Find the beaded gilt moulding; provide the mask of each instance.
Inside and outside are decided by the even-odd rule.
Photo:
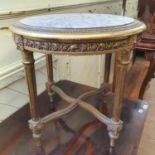
[[[74,14],[56,14],[40,16],[36,16],[25,18],[12,24],[10,28],[14,33],[14,38],[18,48],[21,50],[26,49],[30,51],[36,50],[43,53],[62,54],[95,54],[110,53],[121,48],[125,48],[133,46],[136,41],[136,34],[140,33],[145,29],[145,25],[141,22],[137,20],[132,18],[106,14],[96,14],[76,13]]]

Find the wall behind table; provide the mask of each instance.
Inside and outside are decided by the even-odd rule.
[[[140,0],[127,0],[127,4],[126,9],[127,7],[125,15],[128,16],[135,18],[137,18],[138,11],[137,7],[138,9],[138,1]]]
[[[69,12],[84,12],[101,13],[105,13],[120,14],[121,10],[121,0],[82,0],[78,1],[68,0],[43,0],[45,1],[39,0],[29,0],[25,1],[17,0],[1,0],[0,11],[0,51],[1,49],[0,56],[0,88],[1,88],[18,79],[23,77],[23,68],[21,63],[20,54],[16,49],[13,41],[11,32],[7,28],[11,22],[29,15],[38,14],[60,13]],[[104,62],[104,56],[99,56],[91,57],[93,56],[79,57],[81,56],[76,57],[76,61],[74,56],[69,57],[67,56],[54,56],[55,76],[55,80],[64,79],[70,79],[70,80],[98,87],[103,80]],[[37,60],[37,68],[41,67],[44,63],[44,57],[41,55],[34,55]],[[82,5],[74,5],[74,4],[84,3]],[[8,14],[11,10],[12,14]]]
[[[28,11],[32,10],[32,11],[45,8],[50,8],[66,6],[70,5],[74,5],[98,2],[104,2],[102,3],[109,1],[109,3],[113,2],[124,1],[122,0],[43,0],[28,0],[24,1],[18,0],[1,0],[0,3],[0,15],[2,14],[6,14],[12,12],[24,11]],[[127,0],[127,10],[126,15],[128,16],[137,17],[137,10],[138,0]]]
[[[61,63],[61,61],[58,61],[58,63],[60,71],[57,75],[58,79],[66,79],[77,82],[85,84],[96,87],[99,87],[102,82],[103,82],[104,70],[104,59],[105,59],[104,55],[100,56],[68,56],[70,57],[64,56],[57,56],[57,59],[62,60],[62,59],[66,62],[66,66],[63,66],[64,63]],[[67,12],[82,12],[101,13],[120,14],[121,10],[121,1],[108,1],[110,2],[106,2],[90,6],[81,7],[72,9],[65,10],[66,13]],[[60,13],[65,12],[63,11],[59,11],[55,13]],[[64,70],[68,71],[65,74]],[[62,71],[61,69],[62,67]]]

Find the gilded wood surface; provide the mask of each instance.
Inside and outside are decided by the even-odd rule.
[[[51,102],[52,100],[51,95],[52,91],[56,92],[59,96],[70,103],[70,106],[64,109],[55,112],[37,120],[33,119],[29,121],[31,130],[32,129],[34,138],[37,139],[36,144],[41,147],[40,138],[40,131],[44,124],[69,112],[74,109],[77,105],[81,107],[87,111],[91,113],[102,122],[106,124],[108,128],[110,139],[110,144],[113,148],[115,140],[119,137],[119,132],[122,128],[122,123],[123,123],[120,119],[120,115],[122,107],[122,100],[124,88],[124,82],[127,70],[127,66],[131,60],[131,51],[134,47],[137,38],[137,34],[141,32],[145,29],[145,25],[135,19],[134,22],[125,25],[109,27],[90,28],[76,29],[61,29],[51,28],[50,30],[46,28],[38,27],[27,26],[18,22],[13,25],[11,29],[14,33],[14,39],[18,49],[22,51],[26,50],[28,52],[24,55],[26,58],[33,54],[30,52],[40,52],[46,54],[47,67],[48,77],[48,91]],[[82,100],[85,95],[80,96],[77,98],[72,98],[57,87],[53,86],[52,84],[53,76],[51,68],[52,63],[52,58],[49,54],[66,54],[68,55],[73,54],[77,55],[96,54],[94,55],[101,54],[111,53],[116,52],[116,58],[118,66],[118,71],[116,79],[114,102],[113,112],[112,119],[104,115],[95,108]],[[35,77],[33,63],[32,66],[27,70],[26,75],[31,81],[27,81],[30,93],[30,105],[34,107],[34,112],[37,108],[35,99],[36,97],[36,93],[34,90],[36,86]]]
[[[53,66],[52,55],[48,55],[47,53],[46,57],[46,61],[47,75],[48,82],[46,84],[47,91],[49,98],[50,104],[51,102],[50,107],[52,111],[56,108],[55,107],[53,101],[53,92],[51,86],[53,83]]]
[[[10,28],[13,33],[37,39],[43,39],[41,38],[48,39],[55,39],[61,41],[73,41],[78,42],[81,40],[87,40],[106,39],[104,40],[111,39],[122,38],[136,34],[140,33],[146,29],[145,25],[141,22],[137,20],[134,20],[134,21],[128,24],[120,25],[121,26],[116,26],[89,28],[62,28],[64,29],[59,28],[55,28],[49,27],[51,28],[38,26],[37,27],[24,24],[20,23],[20,21],[18,21],[10,26]]]
[[[23,49],[27,49],[31,51],[35,51],[36,50],[42,53],[49,54],[68,54],[75,55],[96,54],[96,55],[98,54],[111,53],[117,51],[122,49],[120,48],[132,48],[136,42],[136,37],[135,35],[127,38],[125,39],[108,41],[102,40],[97,40],[96,42],[92,42],[74,43],[70,42],[70,43],[57,42],[50,40],[34,40],[22,37],[22,36],[14,34],[14,39],[18,49],[23,50]]]
[[[36,146],[40,149],[42,148],[41,143],[41,133],[42,125],[40,126],[36,126],[37,123],[38,125],[38,121],[40,121],[38,110],[37,99],[37,95],[36,80],[34,64],[35,60],[34,61],[33,53],[30,53],[26,51],[22,51],[22,56],[25,72],[25,73],[27,84],[29,95],[29,104],[31,116],[31,120],[29,122],[29,126],[32,131],[34,140],[36,141]],[[31,123],[32,121],[33,123],[33,124]]]

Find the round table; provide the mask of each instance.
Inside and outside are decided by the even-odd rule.
[[[41,147],[41,131],[44,125],[45,124],[50,121],[68,113],[78,106],[86,110],[94,115],[98,119],[106,125],[110,136],[110,145],[114,146],[115,139],[118,138],[120,130],[122,129],[123,123],[120,119],[120,117],[125,78],[128,65],[131,61],[132,49],[134,48],[138,34],[145,30],[145,25],[140,21],[127,17],[105,14],[78,14],[74,13],[72,14],[56,14],[41,16],[35,16],[22,19],[12,24],[10,28],[13,33],[14,39],[18,49],[21,51],[28,88],[30,104],[31,119],[29,122],[30,129],[32,130],[34,139],[36,140],[36,145]],[[76,98],[72,98],[55,85],[53,80],[52,54],[75,55],[88,55],[109,54],[111,53],[115,53],[117,64],[117,75],[115,84],[114,99],[112,118],[107,117],[91,105],[83,101],[84,97],[92,95],[99,92],[105,91],[107,90],[103,87],[97,90],[86,93]],[[53,94],[55,93],[71,104],[66,108],[53,112],[42,118],[39,117],[37,103],[36,80],[34,66],[34,62],[33,53],[36,52],[46,54],[46,62],[48,77],[47,87],[50,103],[51,101],[51,108],[54,109]]]

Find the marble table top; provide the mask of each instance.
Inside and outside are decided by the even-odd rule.
[[[69,14],[57,14],[45,15],[28,17],[20,20],[12,24],[10,28],[13,33],[34,38],[56,39],[65,40],[76,40],[99,39],[118,38],[129,36],[140,33],[141,32],[145,29],[145,25],[141,22],[135,19],[127,17],[107,14],[101,14],[79,13],[71,13]]]
[[[36,16],[27,18],[20,20],[21,23],[30,26],[38,27],[53,28],[92,28],[115,26],[119,26],[123,25],[128,24],[134,21],[134,19],[127,17],[120,16],[107,14],[53,14],[55,15],[40,16]]]

